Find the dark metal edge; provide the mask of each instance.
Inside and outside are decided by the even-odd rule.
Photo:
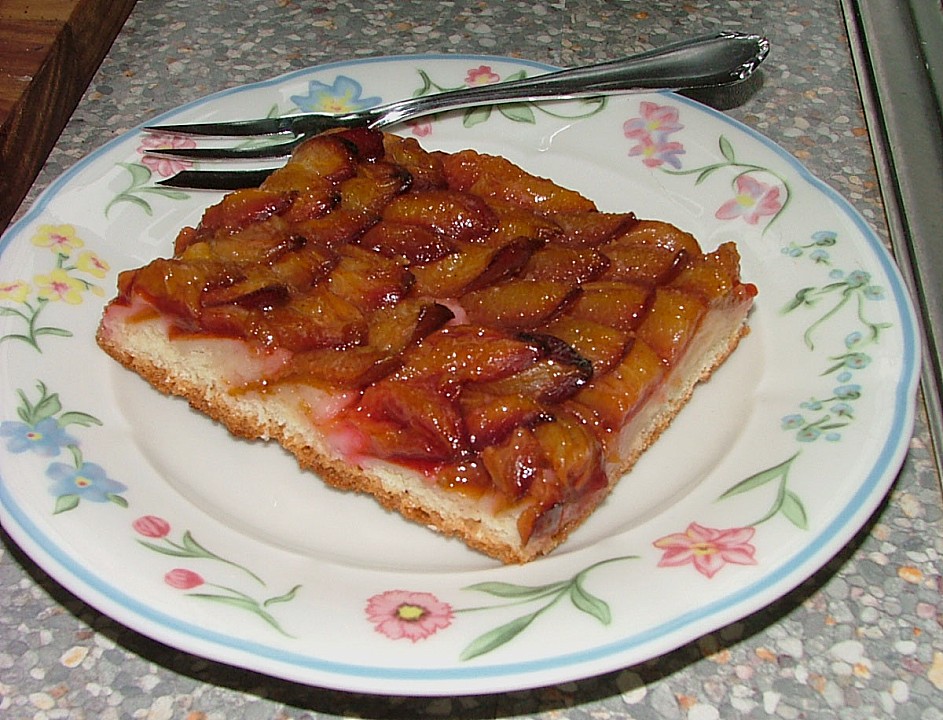
[[[943,27],[943,7],[928,7],[926,0],[866,0],[841,0],[885,205],[893,252],[919,312],[924,335],[922,385],[938,470],[943,473],[943,368],[940,355],[943,342],[943,149],[943,118],[939,82],[943,56],[937,56],[941,34],[933,26]]]

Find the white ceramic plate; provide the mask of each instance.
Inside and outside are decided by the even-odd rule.
[[[371,499],[329,490],[274,446],[238,441],[182,403],[159,395],[96,349],[93,336],[103,304],[114,292],[117,272],[169,253],[178,227],[195,223],[214,194],[159,191],[151,183],[176,168],[143,163],[144,134],[134,131],[97,150],[56,181],[3,240],[0,273],[0,503],[7,532],[53,577],[93,606],[146,635],[186,651],[304,683],[370,693],[451,695],[519,689],[585,677],[647,660],[764,607],[816,571],[853,536],[887,493],[906,451],[912,427],[919,349],[913,313],[893,263],[862,217],[779,147],[731,119],[673,94],[646,94],[611,99],[474,110],[399,129],[433,149],[495,152],[592,197],[603,210],[630,210],[692,230],[707,248],[734,239],[743,255],[743,276],[760,287],[750,335],[592,519],[551,556],[523,567],[505,567],[380,509]],[[159,121],[227,119],[326,107],[347,107],[548,69],[528,62],[480,56],[414,56],[326,65],[212,96],[166,114]]]

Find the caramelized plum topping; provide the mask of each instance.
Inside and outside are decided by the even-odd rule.
[[[498,226],[489,242],[500,244],[515,238],[532,238],[544,241],[559,235],[561,231],[560,226],[550,217],[534,210],[519,207],[508,202],[489,197],[486,202],[495,213],[498,219]]]
[[[558,480],[562,485],[569,499],[577,497],[588,491],[600,490],[609,484],[602,466],[599,439],[575,418],[566,414],[560,414],[555,421],[538,425],[534,428],[534,435],[544,451]]]
[[[367,128],[351,128],[339,131],[333,135],[349,146],[356,158],[370,163],[375,162],[383,157],[385,152],[382,132]]]
[[[653,303],[644,321],[637,331],[638,337],[651,346],[660,357],[671,365],[684,350],[696,331],[702,317],[706,311],[706,305],[700,297],[680,289],[662,287],[656,290]]]
[[[657,245],[638,244],[634,245],[618,245],[602,249],[611,263],[603,278],[609,280],[652,285],[660,285],[670,282],[684,267],[688,254],[683,250],[676,251]]]
[[[578,247],[594,247],[604,244],[629,230],[638,220],[632,212],[623,214],[594,212],[588,212],[560,213],[554,216],[554,220],[560,227],[562,231],[559,240],[562,244]]]
[[[431,189],[401,195],[393,199],[383,210],[382,217],[386,220],[427,227],[450,241],[465,242],[475,242],[487,237],[497,226],[497,218],[495,214],[482,199],[474,195],[448,190]]]
[[[604,324],[584,319],[577,319],[568,315],[563,315],[542,328],[541,332],[559,338],[590,362],[595,374],[602,374],[608,372],[623,358],[631,340],[630,333]]]
[[[277,379],[311,383],[344,389],[362,388],[396,371],[401,366],[400,353],[446,323],[453,316],[447,308],[424,300],[412,299],[379,310],[370,319],[368,334],[364,345],[339,349],[329,348],[312,350],[296,354]]]
[[[224,321],[232,322],[237,320],[245,325],[240,336],[251,338],[262,346],[286,349],[295,352],[328,347],[338,348],[362,344],[367,337],[368,327],[366,319],[354,305],[332,293],[322,283],[303,295],[296,295],[290,304],[271,307],[246,309],[235,305],[224,305],[206,309],[200,320],[208,325],[215,324],[220,332]],[[249,311],[245,314],[238,313],[237,308]]]
[[[576,192],[559,186],[547,179],[528,173],[503,157],[486,155],[469,150],[442,156],[443,167],[450,187],[462,191],[469,191],[481,196],[508,202],[521,207],[544,212],[584,212],[594,210],[595,206],[592,202]]]
[[[567,310],[566,315],[573,318],[595,322],[625,331],[633,330],[643,321],[649,302],[650,290],[643,286],[611,281],[595,281],[581,285],[583,292]]]
[[[698,256],[686,265],[671,281],[671,285],[697,294],[706,302],[710,303],[729,294],[740,282],[739,272],[740,260],[738,251],[733,243],[724,243],[714,252]]]
[[[387,351],[397,353],[409,346],[416,343],[442,327],[454,317],[452,311],[440,304],[425,299],[409,298],[399,303],[385,306],[372,315],[369,338],[369,344]]]
[[[629,229],[625,234],[614,240],[612,244],[625,245],[637,244],[656,245],[674,253],[684,251],[688,257],[692,257],[701,254],[701,248],[694,236],[666,222],[649,220],[640,220]]]
[[[643,341],[636,340],[624,358],[611,372],[593,379],[579,394],[576,398],[577,403],[590,409],[603,430],[609,432],[618,430],[639,404],[644,401],[658,384],[666,371],[666,367],[657,353]]]
[[[519,426],[502,442],[484,448],[480,453],[481,461],[488,472],[495,487],[504,497],[509,505],[521,499],[527,494],[534,482],[549,472],[549,463],[540,444],[530,428]]]
[[[174,256],[179,255],[185,251],[189,246],[201,240],[200,235],[196,229],[191,227],[185,226],[179,231],[174,243]]]
[[[379,216],[385,206],[395,197],[409,188],[412,179],[408,172],[399,166],[388,162],[360,165],[357,175],[340,183],[339,189],[342,206],[351,211],[367,213]]]
[[[547,358],[542,358],[528,368],[508,377],[475,386],[484,392],[502,396],[515,394],[534,399],[548,406],[562,401],[574,395],[584,386],[591,375],[591,371],[587,372],[586,367]]]
[[[504,283],[468,293],[463,296],[461,301],[469,319],[473,323],[517,330],[536,327],[546,322],[579,292],[577,288],[570,284],[543,280],[511,280]]]
[[[191,318],[199,318],[204,288],[210,284],[225,284],[228,278],[225,267],[211,262],[191,262],[183,263],[165,259],[157,259],[127,276],[127,293],[136,292],[141,293],[164,312]]]
[[[540,350],[532,344],[524,342],[498,330],[468,325],[457,325],[447,327],[430,335],[404,355],[404,365],[395,375],[406,380],[424,378],[434,380],[441,386],[459,386],[472,381],[485,382],[512,375],[532,365],[540,356]]]
[[[294,149],[290,163],[273,173],[268,179],[269,183],[280,184],[280,174],[292,165],[298,165],[307,173],[336,183],[353,176],[358,168],[351,145],[337,137],[337,132],[312,136]]]
[[[491,478],[481,462],[476,460],[462,460],[453,462],[443,463],[436,473],[436,481],[438,486],[456,492],[473,499],[480,499],[494,489]]]
[[[539,402],[532,396],[517,394],[496,394],[479,386],[469,385],[463,389],[458,399],[472,449],[479,450],[503,441],[518,426],[529,427],[538,422],[551,419]]]
[[[319,217],[293,223],[291,227],[291,232],[309,239],[322,246],[329,247],[338,247],[350,243],[377,222],[377,215],[366,211],[339,206],[329,213]]]
[[[495,248],[486,245],[469,243],[456,246],[456,250],[439,259],[420,266],[410,266],[416,281],[414,289],[418,294],[441,298],[456,297],[468,287],[487,270],[497,252]]]
[[[469,292],[489,287],[507,278],[515,276],[526,264],[533,254],[543,245],[543,241],[537,238],[525,237],[518,237],[505,244],[490,256],[487,266],[464,286],[462,292]]]
[[[297,163],[290,163],[268,177],[262,184],[262,189],[285,193],[292,198],[291,206],[284,216],[288,222],[298,222],[318,217],[330,211],[340,200],[336,182],[332,179],[315,174]]]
[[[413,277],[407,268],[398,262],[355,246],[347,245],[338,250],[339,261],[328,278],[328,283],[332,292],[365,312],[369,312],[386,305],[395,303],[404,298],[413,282]]]
[[[383,139],[384,147],[387,159],[398,164],[406,169],[412,177],[411,189],[415,190],[432,189],[444,189],[447,185],[442,165],[440,153],[431,153],[424,150],[414,138],[404,138],[394,135],[386,134]]]
[[[412,384],[386,380],[372,385],[364,390],[357,412],[358,422],[368,423],[372,453],[381,458],[445,461],[458,459],[467,454],[469,445],[462,418],[453,402],[434,389],[421,384]]]
[[[523,276],[529,279],[546,280],[576,284],[587,282],[597,278],[605,272],[609,265],[609,259],[595,249],[566,247],[554,244],[548,244],[534,253],[523,270]]]
[[[384,220],[375,225],[356,241],[358,245],[388,257],[399,257],[405,259],[410,265],[423,265],[443,258],[455,249],[453,244],[429,228],[418,225]]]
[[[261,221],[284,212],[291,206],[291,197],[285,193],[253,188],[234,191],[227,195],[217,204],[209,207],[203,214],[199,230],[206,232],[221,230],[230,232]]]

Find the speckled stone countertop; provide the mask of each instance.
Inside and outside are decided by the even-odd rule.
[[[179,652],[121,626],[59,586],[3,533],[0,543],[0,716],[11,719],[77,718],[163,720],[365,718],[686,718],[693,720],[740,717],[933,719],[943,717],[943,580],[939,558],[943,547],[943,504],[921,402],[911,448],[893,492],[848,547],[800,587],[763,610],[650,662],[598,677],[535,690],[458,698],[375,697],[314,688],[238,669]],[[478,53],[511,55],[563,66],[607,59],[683,37],[724,29],[767,33],[775,50],[764,65],[762,86],[728,113],[783,145],[855,206],[883,238],[887,231],[839,1],[576,0],[493,2],[246,0],[140,0],[48,160],[25,205],[62,172],[93,149],[149,117],[212,92],[320,63],[358,57],[414,53]]]

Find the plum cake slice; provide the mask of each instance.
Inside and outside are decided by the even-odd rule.
[[[722,363],[744,335],[756,288],[740,280],[739,254],[731,242],[705,253],[693,236],[667,223],[601,211],[582,195],[524,171],[504,158],[467,150],[455,153],[424,151],[416,140],[369,130],[343,130],[310,138],[258,188],[234,191],[206,210],[197,226],[180,230],[171,256],[119,274],[117,296],[106,307],[96,338],[105,352],[163,392],[178,395],[240,437],[274,439],[332,486],[371,494],[385,506],[506,563],[527,562],[552,550],[589,516],[686,403],[695,387]]]

